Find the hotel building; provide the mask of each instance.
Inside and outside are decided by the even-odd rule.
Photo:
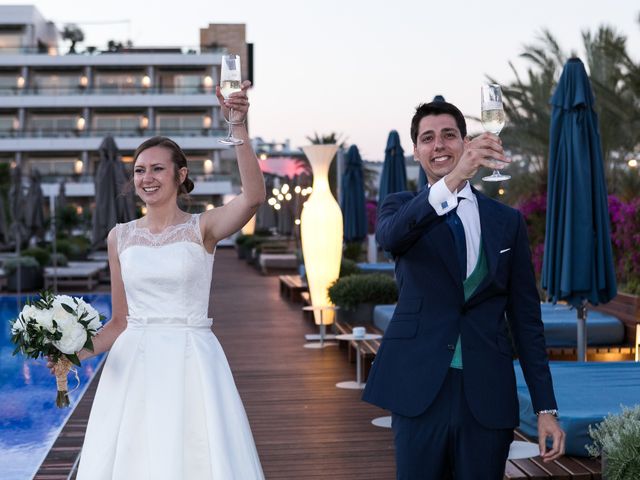
[[[222,53],[239,53],[243,60],[243,78],[252,78],[252,45],[245,42],[245,26],[240,24],[211,25],[200,30],[201,45],[196,48],[149,48],[114,45],[105,50],[88,47],[76,47],[77,53],[67,53],[56,26],[46,20],[34,6],[0,6],[0,165],[3,173],[8,172],[7,165],[18,165],[26,176],[35,168],[42,174],[44,195],[56,195],[61,178],[66,179],[66,195],[79,205],[90,206],[94,195],[93,175],[99,160],[98,149],[106,134],[114,137],[125,165],[131,170],[133,152],[138,145],[153,135],[168,135],[183,148],[189,160],[190,174],[195,183],[194,202],[202,206],[222,204],[225,196],[238,193],[237,169],[233,150],[217,141],[226,135],[226,128],[214,90],[219,78]]]

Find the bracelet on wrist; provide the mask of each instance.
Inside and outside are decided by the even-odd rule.
[[[555,417],[556,418],[558,418],[558,410],[556,409],[545,409],[547,410],[543,410],[536,412],[536,416],[539,416],[543,414],[549,414]]]

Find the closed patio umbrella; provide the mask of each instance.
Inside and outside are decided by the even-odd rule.
[[[9,231],[7,223],[7,220],[5,212],[5,205],[4,200],[2,195],[0,195],[0,245],[7,245],[9,242]]]
[[[344,173],[342,179],[342,185],[340,203],[343,215],[344,229],[344,240],[347,242],[358,242],[363,240],[367,234],[367,220],[365,206],[365,198],[362,165],[362,161],[357,146],[353,145],[348,149],[346,156],[346,164]]]
[[[388,194],[406,190],[406,169],[404,156],[404,152],[400,144],[400,139],[397,131],[393,130],[389,134],[385,154],[383,168],[380,180],[379,194],[378,199],[380,205]]]
[[[95,188],[95,211],[93,215],[92,244],[93,249],[106,248],[106,239],[109,232],[117,223],[124,223],[135,219],[135,202],[133,190],[123,193],[123,189],[128,181],[124,165],[120,160],[117,146],[112,136],[106,136],[99,148],[100,161],[94,178]]]
[[[617,293],[611,245],[607,195],[597,114],[594,109],[594,98],[589,80],[583,64],[579,59],[572,58],[565,65],[557,87],[551,99],[552,109],[550,140],[546,228],[545,245],[541,283],[552,302],[564,300],[578,309],[578,360],[586,361],[586,303],[596,304],[609,302]]]
[[[25,216],[25,224],[30,238],[35,237],[42,239],[45,230],[44,207],[44,197],[41,184],[41,176],[38,170],[34,170],[31,175],[31,182],[26,196],[24,208]]]

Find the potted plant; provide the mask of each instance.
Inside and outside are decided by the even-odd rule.
[[[337,312],[338,321],[351,324],[372,324],[374,306],[381,304],[391,304],[397,302],[398,292],[395,280],[384,274],[353,274],[338,279],[328,288],[328,294],[332,303],[340,307]]]
[[[29,256],[20,256],[22,257],[10,258],[5,261],[3,267],[7,276],[7,289],[14,292],[19,291],[35,291],[43,287],[43,280],[42,269],[36,258]],[[18,266],[20,266],[20,285],[18,285],[18,276],[17,274]]]
[[[235,243],[236,250],[238,259],[245,259],[246,257],[246,250],[244,247],[249,237],[250,239],[250,235],[240,234],[236,236]]]
[[[606,480],[634,480],[640,478],[640,404],[632,408],[623,407],[622,413],[608,416],[599,424],[595,427],[589,426],[589,433],[594,443],[586,446],[587,451],[594,457],[601,456],[602,460],[602,478]]]

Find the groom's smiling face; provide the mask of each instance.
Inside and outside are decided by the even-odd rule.
[[[414,157],[420,164],[425,172],[430,185],[432,185],[452,171],[457,164],[464,151],[464,140],[453,116],[449,114],[438,114],[424,116],[419,122],[417,139],[414,148]]]
[[[176,171],[176,166],[171,157],[171,151],[160,146],[155,146],[142,151],[137,157],[134,168],[134,183],[136,192],[143,201],[148,204],[154,204],[161,203],[168,200],[175,199],[178,191],[178,185],[183,182],[187,172],[187,168],[183,168]]]

